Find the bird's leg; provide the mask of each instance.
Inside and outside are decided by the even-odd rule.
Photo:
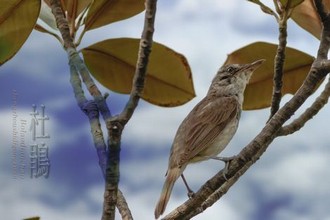
[[[227,157],[210,157],[213,159],[222,161],[226,164],[225,165],[223,173],[223,177],[226,179],[224,180],[228,180],[226,176],[226,174],[227,174],[230,162],[237,157],[236,154],[235,156]]]
[[[181,174],[181,177],[187,189],[188,193],[187,194],[189,198],[193,198],[194,196],[194,194],[193,189],[192,191],[188,184],[183,174]]]

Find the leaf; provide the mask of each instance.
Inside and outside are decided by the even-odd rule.
[[[50,27],[55,30],[58,30],[55,18],[51,11],[51,9],[48,4],[44,1],[42,0],[41,3],[41,9],[40,13],[39,18],[43,21]]]
[[[88,12],[85,23],[85,30],[91,30],[111,23],[128,18],[137,14],[144,10],[144,1],[142,0],[99,0],[93,2]]]
[[[69,21],[75,21],[75,20],[83,10],[88,7],[89,4],[91,4],[92,0],[61,0],[61,3],[65,11],[67,11],[67,16]]]
[[[280,0],[280,1],[283,6],[283,7],[287,7],[288,1],[289,3],[288,8],[293,8],[297,6],[303,2],[305,0]]]
[[[41,5],[40,0],[0,0],[0,66],[7,61],[15,55],[24,43],[32,31],[38,17]]]
[[[298,5],[293,11],[291,17],[298,25],[310,33],[317,38],[320,39],[322,27],[321,21],[312,0],[305,0],[302,4]],[[327,0],[323,2],[327,5],[325,6],[330,6],[330,2],[329,4]]]
[[[277,14],[271,9],[267,6],[261,2],[259,1],[261,0],[247,0],[249,1],[256,4],[260,6],[260,8],[264,13],[274,16]]]
[[[40,217],[36,216],[36,217],[25,218],[24,220],[40,220]]]
[[[61,37],[60,37],[55,33],[49,30],[48,30],[42,26],[37,23],[34,28],[36,30],[43,33],[49,34],[53,36],[62,44],[63,44],[63,41]]]
[[[161,44],[154,42],[150,56],[145,86],[143,91],[142,98],[150,103],[161,106],[171,107],[181,105],[192,99],[195,95],[190,68],[184,56]],[[109,39],[95,44],[83,49],[82,51],[86,65],[96,79],[104,86],[116,92],[120,93],[129,94],[131,90],[133,77],[135,70],[140,39],[122,38],[117,39]]]
[[[228,55],[225,64],[242,63],[249,63],[259,59],[266,59],[262,66],[257,69],[252,76],[249,83],[246,88],[244,96],[243,110],[250,110],[269,107],[271,104],[273,85],[274,59],[278,45],[262,42],[256,42],[239,49]],[[283,79],[282,96],[286,94],[294,94],[299,89],[306,77],[309,71],[314,59],[313,57],[295,49],[287,47],[285,52],[286,56],[283,75]]]
[[[313,0],[304,0],[302,4],[298,5],[293,11],[291,17],[298,25],[310,33],[314,36],[319,39],[321,38],[322,24],[314,4]],[[326,11],[330,11],[330,1],[323,1]]]

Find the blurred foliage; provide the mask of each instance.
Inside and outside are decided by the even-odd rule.
[[[40,217],[36,216],[37,217],[33,217],[22,219],[25,220],[40,220]]]

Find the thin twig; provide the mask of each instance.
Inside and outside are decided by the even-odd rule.
[[[330,80],[329,80],[321,94],[319,95],[310,107],[305,110],[306,111],[291,123],[290,124],[285,126],[280,130],[278,135],[282,136],[291,134],[299,130],[304,126],[306,122],[313,118],[327,103],[330,95]]]
[[[288,120],[313,92],[317,86],[330,70],[329,65],[323,65],[324,63],[328,63],[330,61],[321,59],[318,55],[318,59],[314,61],[310,71],[303,84],[293,97],[281,108],[277,112],[268,122],[262,130],[239,154],[236,158],[232,160],[226,173],[227,181],[224,177],[222,170],[204,184],[191,200],[190,199],[170,213],[163,219],[187,219],[187,215],[190,218],[201,212],[198,210],[203,210],[218,199],[229,190],[229,189],[239,178],[242,175],[255,163],[266,150],[272,141],[277,137],[279,129]],[[329,51],[330,43],[326,38],[330,38],[330,34],[326,35],[326,29],[330,28],[330,23],[324,22],[325,27],[323,31],[319,50],[325,50]],[[217,191],[213,201],[207,200],[215,192]],[[327,49],[320,48],[324,46]],[[229,185],[225,183],[229,181]]]
[[[65,49],[70,48],[74,48],[74,45],[72,37],[71,39],[70,31],[69,27],[68,22],[62,10],[60,1],[58,0],[50,0],[50,5],[52,12],[54,15],[56,22],[57,25],[62,37],[64,43],[63,45]]]
[[[157,0],[146,0],[146,7],[144,28],[141,39],[135,73],[130,98],[126,105],[124,111],[120,115],[120,120],[127,122],[131,117],[138,103],[144,87],[146,72],[147,74],[147,66],[149,59],[149,55],[151,51],[153,40],[154,26],[156,10]]]
[[[106,184],[104,198],[105,199],[102,219],[114,219],[114,212],[117,201],[117,193],[119,178],[120,143],[122,131],[129,120],[132,116],[137,106],[144,87],[146,72],[147,74],[147,67],[153,41],[154,25],[157,1],[155,0],[147,0],[145,4],[146,9],[144,27],[141,38],[135,74],[133,79],[133,83],[130,98],[121,114],[117,117],[112,118],[106,122],[109,133],[109,137],[108,144],[109,148],[106,171]]]
[[[69,53],[69,57],[70,61],[74,64],[89,92],[94,98],[94,100],[98,107],[98,109],[101,113],[104,120],[105,121],[110,120],[111,116],[111,114],[104,97],[96,85],[90,74],[90,73],[85,64],[77,52],[75,48],[68,48],[67,51]]]
[[[323,6],[322,0],[314,0],[316,8],[321,20],[323,25],[322,29],[320,45],[317,55],[317,59],[327,59],[327,55],[329,50],[330,40],[329,38],[330,34],[330,18],[329,14],[325,11],[324,4]]]
[[[103,97],[90,76],[89,72],[84,63],[79,56],[73,43],[73,39],[71,38],[68,23],[60,7],[60,2],[57,0],[50,1],[53,13],[55,17],[64,42],[64,47],[68,53],[71,77],[70,81],[78,104],[82,110],[88,117],[90,121],[91,129],[93,136],[94,144],[96,148],[99,159],[99,164],[103,175],[105,178],[106,162],[106,147],[103,136],[99,120],[99,110],[102,114],[104,120],[107,120],[112,116],[105,101],[105,97]],[[132,219],[127,203],[123,195],[119,189],[118,191],[119,209],[126,219]],[[94,101],[88,101],[85,96],[81,85],[81,81],[78,74],[79,72],[90,94],[94,97]]]
[[[99,108],[95,109],[91,108],[90,111],[86,104],[89,103],[84,95],[83,91],[81,87],[81,81],[77,73],[81,73],[83,68],[83,62],[77,53],[70,32],[68,22],[62,10],[59,0],[51,0],[50,3],[51,8],[56,20],[56,22],[62,36],[64,44],[64,48],[66,49],[68,55],[71,75],[71,82],[77,102],[79,106],[82,110],[89,118],[93,136],[94,142],[99,158],[99,162],[103,175],[105,170],[106,162],[106,147],[100,126],[98,114]],[[105,100],[100,101],[101,94],[90,77],[89,78],[85,76],[84,81],[88,88],[90,92],[94,97],[96,104],[101,106],[106,105]],[[110,115],[110,112],[107,107],[105,111],[104,109],[104,114]]]
[[[88,101],[85,96],[81,85],[81,81],[74,65],[70,62],[70,81],[74,91],[75,97],[80,108],[87,116],[89,119],[94,145],[96,149],[99,161],[99,165],[101,169],[103,176],[105,176],[106,160],[106,147],[99,119],[99,112],[96,103],[93,101]]]
[[[279,3],[278,0],[273,0],[273,3],[275,7],[277,13],[280,14],[281,12],[281,10],[278,3]]]
[[[259,0],[247,0],[251,2],[259,5],[261,10],[265,13],[270,15],[274,16],[277,22],[279,22],[279,16],[270,8],[264,4]]]
[[[117,199],[117,207],[119,211],[119,213],[120,213],[123,220],[133,220],[133,219],[130,209],[129,210],[128,205],[125,199],[125,198],[120,190],[118,190]]]
[[[89,92],[94,98],[95,101],[98,106],[101,113],[104,118],[109,119],[111,116],[110,111],[105,102],[104,98],[92,79],[88,70],[85,64],[80,57],[77,52],[73,40],[71,36],[68,22],[62,10],[61,5],[59,0],[50,0],[50,4],[51,8],[56,20],[57,25],[63,39],[64,45],[64,49],[66,50],[69,57],[69,62],[73,64],[81,76]]]
[[[270,118],[277,112],[280,106],[280,102],[282,97],[282,91],[281,93],[283,83],[282,81],[283,75],[285,56],[285,52],[287,41],[287,12],[283,10],[283,14],[281,14],[279,21],[279,39],[278,37],[279,43],[277,48],[277,52],[274,61],[274,71],[273,86],[273,90],[271,108]]]
[[[320,95],[313,103],[310,107],[306,109],[304,113],[296,119],[290,124],[283,127],[280,131],[278,135],[288,135],[293,133],[301,129],[305,124],[309,120],[317,114],[320,110],[328,101],[330,93],[330,78],[324,89]],[[329,62],[330,61],[326,60],[330,45],[330,41],[327,36],[330,36],[330,15],[326,12],[322,1],[316,0],[315,5],[318,13],[323,24],[323,28],[322,32],[320,45],[317,56],[317,60],[320,61],[318,68],[324,71],[328,68]]]

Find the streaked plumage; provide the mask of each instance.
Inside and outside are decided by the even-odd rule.
[[[222,67],[214,78],[206,97],[201,100],[192,110],[183,121],[179,127],[175,136],[171,150],[166,178],[161,195],[155,210],[155,216],[156,220],[163,213],[165,209],[175,182],[180,176],[188,164],[205,160],[215,157],[224,149],[232,138],[236,131],[238,126],[245,87],[250,77],[255,69],[260,66],[263,60],[259,60],[251,64],[233,64]]]

